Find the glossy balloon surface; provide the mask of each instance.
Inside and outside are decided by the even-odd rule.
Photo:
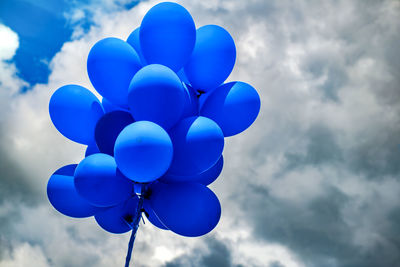
[[[116,141],[114,154],[118,167],[125,176],[134,181],[139,182],[150,182],[155,180],[162,176],[167,170],[171,163],[173,152],[173,148],[171,140],[167,132],[157,124],[147,121],[138,121],[128,126],[121,132]]]
[[[146,120],[154,122],[166,129],[168,129],[178,122],[184,109],[185,99],[185,91],[181,82],[175,72],[165,66],[157,64],[153,64],[144,67],[133,77],[129,89],[129,104],[131,113],[136,120]]]
[[[75,188],[74,183],[74,172],[77,166],[76,164],[72,164],[63,167],[54,172],[50,178],[47,185],[47,195],[50,202],[56,210],[63,214],[71,217],[80,218],[88,217],[92,216],[103,209],[103,208],[93,206],[78,194]]]
[[[152,7],[143,18],[140,28],[140,42],[143,55],[147,63],[151,64],[155,63],[164,65],[177,72],[188,60],[192,52],[196,38],[196,30],[194,22],[191,16],[187,10],[179,4],[168,2],[163,2]]]
[[[109,113],[110,112],[120,110],[129,112],[127,108],[123,108],[119,106],[114,104],[110,101],[103,97],[102,101],[101,102],[105,113]]]
[[[196,44],[190,59],[188,63],[184,66],[185,73],[190,83],[195,89],[205,91],[205,92],[213,90],[225,81],[233,70],[236,58],[236,49],[233,39],[227,31],[221,27],[216,25],[207,25],[197,29],[196,38]]]
[[[92,84],[99,94],[106,98],[116,105],[123,107],[127,107],[127,98],[129,83],[134,75],[142,66],[139,57],[134,49],[125,41],[115,38],[105,38],[95,44],[90,51],[87,62],[87,68],[89,77]]]
[[[95,131],[95,140],[98,148],[101,153],[104,153],[109,155],[114,156],[114,150],[115,142],[118,136],[123,129],[130,124],[134,122],[134,120],[130,113],[123,111],[112,111],[102,116],[99,120],[96,126]]]
[[[127,44],[128,43],[134,48],[138,55],[143,66],[147,65],[146,61],[143,56],[141,47],[140,42],[140,27],[138,27],[130,34],[127,40]]]
[[[106,207],[115,205],[129,198],[133,194],[133,184],[129,179],[125,178],[117,168],[114,158],[106,154],[98,153],[87,157],[81,161],[76,169],[74,176],[75,176],[74,182],[77,192],[90,203],[93,205]]]
[[[190,85],[183,83],[184,91],[184,107],[181,119],[193,116],[198,116],[199,114],[199,103],[197,95],[195,91]]]
[[[190,84],[190,82],[189,82],[187,77],[184,71],[184,68],[181,68],[177,73],[178,76],[182,82],[186,84]]]
[[[84,87],[76,85],[65,85],[56,90],[50,99],[49,108],[50,117],[57,130],[66,137],[76,142],[83,144],[89,144],[94,143],[94,132],[95,126],[100,117],[104,114],[100,101],[96,98],[96,96]]]
[[[135,194],[133,197],[113,207],[105,209],[105,210],[96,214],[95,219],[98,224],[105,230],[111,233],[118,234],[124,233],[130,231],[132,227],[128,223],[132,222],[136,213],[138,202],[138,198]]]
[[[224,139],[222,131],[215,122],[207,118],[199,116],[200,117],[190,117],[182,120],[174,127],[169,132],[173,145],[174,153],[172,162],[167,174],[185,176],[198,174],[212,167],[219,159],[222,153],[224,145]]]
[[[221,215],[221,207],[218,198],[212,191],[202,184],[196,183],[189,183],[167,184],[159,182],[152,184],[152,192],[150,198],[150,202],[153,209],[162,223],[170,230],[181,235],[191,237],[200,236],[208,233],[217,225]]]
[[[174,175],[169,175],[167,174],[160,178],[159,181],[168,183],[185,182],[195,182],[200,183],[207,186],[216,180],[222,171],[223,167],[223,156],[221,155],[220,159],[212,167],[205,171],[199,174],[195,175],[184,176]]]
[[[143,205],[143,207],[146,213],[146,218],[155,226],[159,228],[164,230],[168,230],[168,228],[160,221],[155,213],[152,208],[149,200],[144,200]]]
[[[92,144],[88,145],[85,151],[85,157],[87,157],[94,154],[99,153],[100,153],[100,152],[96,144]]]
[[[258,115],[260,108],[260,99],[256,90],[248,84],[243,82],[230,82],[219,87],[212,92],[207,98],[201,108],[200,113],[201,115],[209,118],[216,122],[221,128],[225,137],[231,136],[239,133],[245,130],[254,122]]]

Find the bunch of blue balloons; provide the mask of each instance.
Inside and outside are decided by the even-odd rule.
[[[55,209],[66,215],[79,218],[92,216],[103,229],[112,233],[123,233],[129,231],[138,206],[139,200],[143,199],[143,210],[149,221],[158,228],[169,230],[184,236],[201,236],[211,231],[217,224],[221,215],[221,208],[218,197],[207,187],[222,173],[224,138],[235,135],[245,130],[255,121],[260,109],[260,100],[255,88],[244,82],[224,82],[230,74],[235,64],[236,52],[234,41],[228,32],[220,26],[208,25],[196,29],[193,19],[185,8],[175,3],[165,2],[153,6],[144,17],[139,28],[133,31],[126,41],[115,38],[106,38],[97,42],[91,49],[87,61],[87,70],[92,85],[103,98],[101,102],[87,89],[78,85],[65,85],[54,92],[49,103],[49,111],[52,122],[60,133],[73,141],[87,145],[85,158],[78,164],[68,165],[59,169],[50,177],[47,187],[48,198]]]

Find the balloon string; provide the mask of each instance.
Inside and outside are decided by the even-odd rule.
[[[131,258],[133,247],[137,231],[138,230],[140,221],[142,217],[143,202],[144,200],[142,196],[139,196],[139,199],[138,204],[136,210],[135,216],[131,224],[130,222],[129,224],[132,228],[132,233],[129,241],[127,254],[126,258],[125,267],[129,267],[129,265]]]

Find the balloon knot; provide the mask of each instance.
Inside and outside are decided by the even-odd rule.
[[[197,99],[198,97],[199,99],[201,95],[207,93],[205,91],[201,90],[197,89],[199,90],[196,90]]]

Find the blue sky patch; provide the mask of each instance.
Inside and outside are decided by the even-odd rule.
[[[65,0],[54,0],[50,1],[42,0],[0,0],[0,23],[9,27],[18,34],[20,45],[13,60],[18,70],[18,76],[29,83],[30,86],[39,83],[47,83],[50,72],[48,64],[53,57],[61,48],[64,43],[70,40],[75,24],[69,22],[65,15],[72,11],[73,9],[86,6],[92,1],[88,0],[77,0],[73,1]],[[78,23],[84,30],[88,30],[92,24],[90,13],[85,11],[85,17]],[[129,9],[136,5],[138,1],[121,4],[121,8]],[[23,91],[30,89],[24,88]]]

